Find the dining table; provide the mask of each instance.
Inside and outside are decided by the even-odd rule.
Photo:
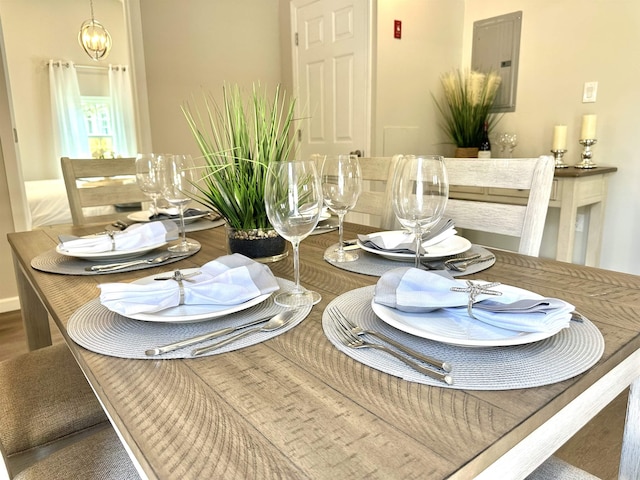
[[[127,358],[95,352],[76,343],[67,329],[74,314],[100,297],[99,283],[128,282],[177,269],[196,268],[227,253],[225,230],[223,226],[189,233],[202,246],[197,253],[168,265],[102,275],[80,275],[53,273],[32,267],[35,258],[56,249],[61,234],[92,234],[105,226],[56,225],[7,235],[12,251],[28,347],[32,350],[51,344],[50,319],[54,321],[80,366],[142,478],[157,479],[250,478],[273,479],[399,478],[444,479],[524,479],[624,390],[630,387],[619,479],[640,479],[640,277],[633,275],[488,248],[495,256],[495,264],[461,278],[499,282],[570,302],[604,340],[604,348],[593,365],[572,377],[538,386],[486,389],[456,384],[456,364],[452,365],[453,384],[412,381],[362,363],[333,345],[323,327],[328,306],[351,292],[369,292],[380,276],[345,269],[325,261],[322,254],[339,240],[337,231],[307,237],[300,244],[300,276],[302,285],[321,294],[322,298],[296,327],[266,340],[220,354],[187,358]],[[290,282],[295,277],[292,256],[267,265],[276,277]],[[483,364],[482,378],[499,381],[504,371],[499,357]],[[345,240],[376,231],[372,226],[345,223]],[[539,373],[564,363],[561,357],[531,366]],[[488,349],[508,356],[510,346]],[[474,355],[484,355],[483,347],[470,347]]]

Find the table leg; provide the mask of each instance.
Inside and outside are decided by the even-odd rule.
[[[636,379],[630,386],[627,408],[627,417],[626,417],[619,471],[619,480],[635,480],[640,478],[640,379]]]
[[[576,180],[570,179],[563,184],[560,213],[556,251],[556,260],[567,262],[573,262],[573,253],[575,238],[575,228],[577,213],[577,201]]]
[[[23,324],[27,339],[27,345],[29,350],[35,350],[52,344],[48,313],[41,301],[29,282],[20,264],[14,259],[14,268],[20,302]]]

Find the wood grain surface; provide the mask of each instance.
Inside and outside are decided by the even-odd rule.
[[[322,300],[297,328],[264,343],[221,355],[188,360],[129,360],[99,355],[79,347],[66,337],[65,324],[75,310],[99,295],[98,282],[129,281],[163,271],[162,266],[136,272],[91,277],[58,275],[32,270],[30,259],[56,246],[58,233],[91,233],[97,227],[49,227],[42,230],[9,234],[17,264],[62,332],[130,452],[148,478],[171,479],[234,478],[328,478],[403,478],[473,478],[640,348],[640,277],[496,250],[497,263],[489,269],[469,277],[498,281],[569,301],[599,327],[606,341],[605,355],[591,370],[575,378],[545,387],[507,391],[463,391],[410,383],[362,365],[335,349],[325,337],[321,325],[322,311],[331,300],[348,290],[376,283],[377,277],[355,274],[331,266],[322,259],[323,250],[337,241],[337,232],[308,237],[301,244],[301,284],[322,294]],[[195,267],[226,253],[223,228],[188,234],[202,244],[201,252],[165,269]],[[270,265],[275,275],[292,280],[292,256]],[[371,228],[346,223],[345,239],[358,233],[370,233]]]

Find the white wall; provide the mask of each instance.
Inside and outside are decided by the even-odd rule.
[[[452,156],[453,147],[444,143],[447,139],[440,128],[431,93],[439,92],[441,74],[459,66],[462,52],[464,0],[378,0],[377,15],[375,119],[374,124],[375,151],[371,155],[391,155],[401,153],[434,153]],[[394,39],[394,20],[402,21],[402,39]]]
[[[220,100],[223,83],[238,83],[250,93],[254,80],[272,91],[281,80],[280,33],[280,0],[191,0],[187,3],[181,0],[140,0],[141,9],[152,142],[155,152],[184,152],[199,156],[199,152],[180,109],[181,105],[193,97],[198,105],[202,105],[202,95],[207,92]]]

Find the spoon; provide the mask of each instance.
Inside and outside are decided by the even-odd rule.
[[[191,352],[192,356],[195,356],[212,351],[228,344],[253,333],[260,332],[269,332],[283,327],[287,325],[295,312],[295,310],[288,310],[278,314],[273,317],[264,325],[252,328],[244,331],[212,345],[195,349]]]
[[[152,265],[161,263],[177,255],[170,253],[164,253],[156,257],[148,259],[141,259],[125,262],[115,263],[111,264],[107,264],[93,265],[85,268],[86,271],[101,272],[112,271],[137,265],[144,265],[142,264]]]

